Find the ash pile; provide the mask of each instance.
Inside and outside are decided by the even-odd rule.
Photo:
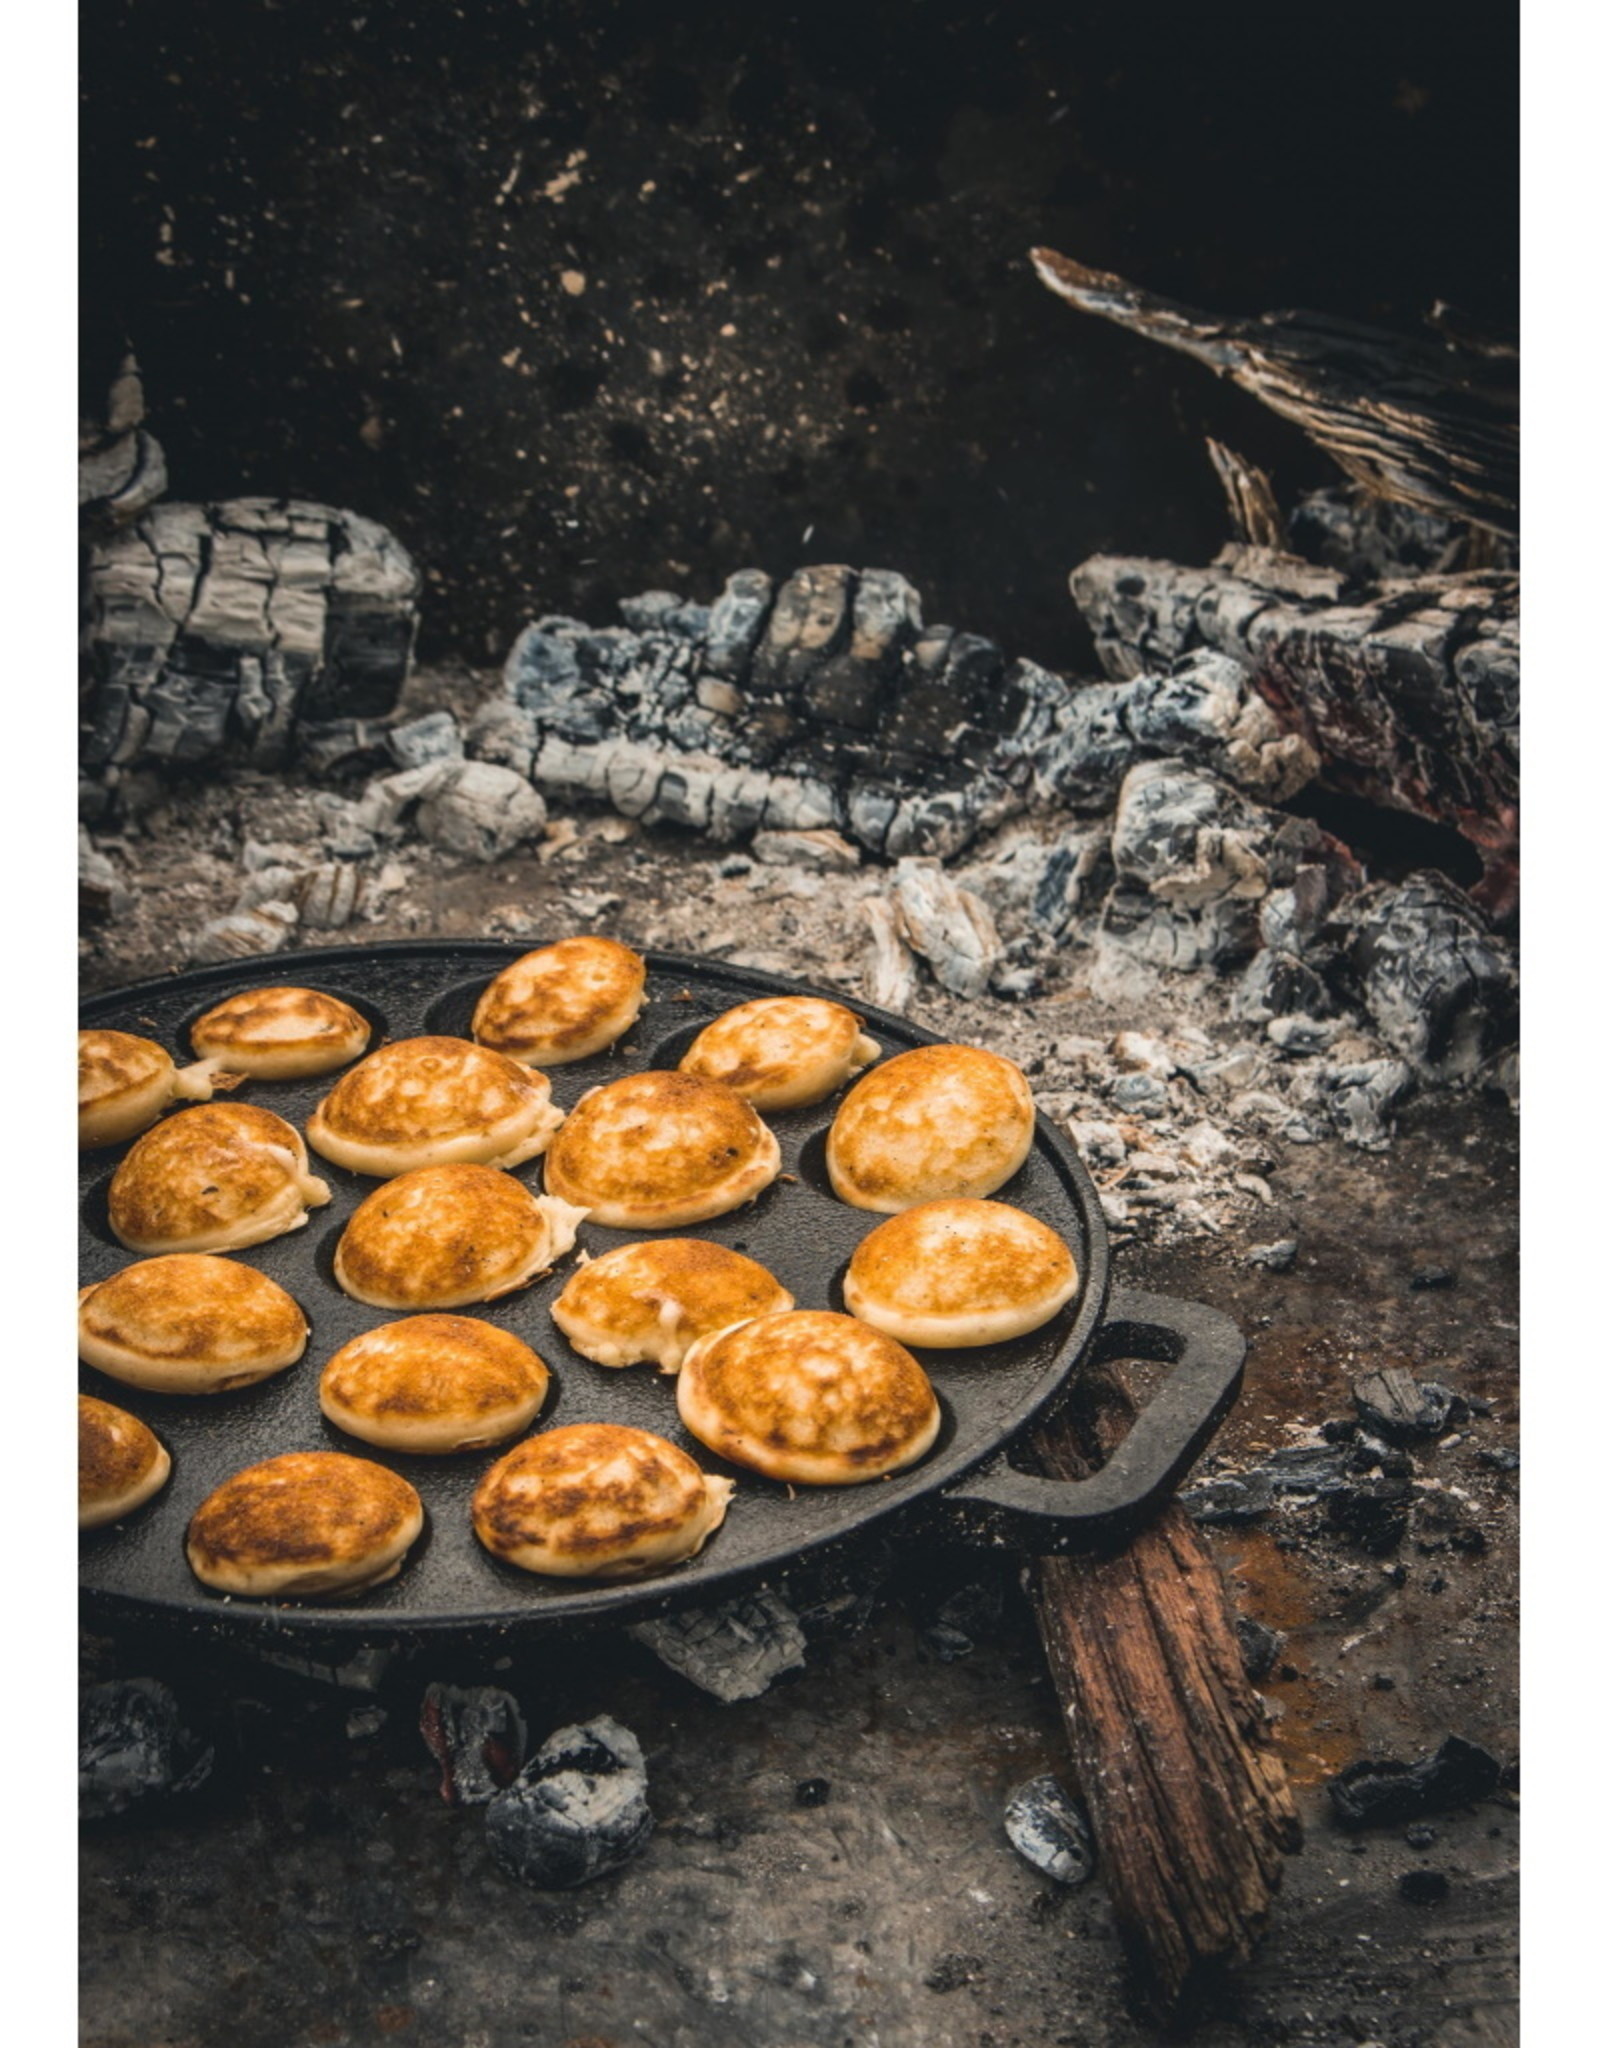
[[[811,565],[782,581],[742,569],[709,604],[657,591],[623,601],[616,625],[544,616],[520,632],[498,679],[410,673],[420,580],[397,540],[354,515],[277,500],[144,508],[94,543],[89,564],[81,892],[93,947],[150,888],[150,843],[183,844],[189,903],[170,964],[244,958],[349,932],[387,937],[421,929],[449,876],[480,872],[481,930],[513,936],[596,925],[641,942],[795,973],[1019,1054],[1046,1108],[1072,1126],[1123,1228],[1215,1229],[1266,1200],[1274,1146],[1337,1140],[1381,1150],[1400,1104],[1417,1089],[1490,1087],[1515,1098],[1515,959],[1493,922],[1514,871],[1516,580],[1511,570],[1453,570],[1446,522],[1322,491],[1293,515],[1297,555],[1235,545],[1206,571],[1096,557],[1072,578],[1110,677],[1090,682],[1053,673],[981,636],[925,623],[917,590],[895,571]],[[1325,788],[1353,790],[1463,830],[1484,855],[1480,902],[1435,868],[1373,876],[1316,815]],[[533,864],[555,877],[542,918],[494,892]]]

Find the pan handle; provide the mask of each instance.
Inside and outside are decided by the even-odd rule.
[[[1133,1358],[1168,1363],[1172,1369],[1099,1472],[1079,1481],[1042,1478],[1015,1470],[1003,1458],[943,1494],[940,1505],[946,1532],[960,1540],[1045,1555],[1100,1548],[1124,1540],[1169,1498],[1231,1406],[1242,1381],[1246,1341],[1231,1319],[1208,1307],[1155,1293],[1115,1288],[1091,1355],[1098,1360]]]

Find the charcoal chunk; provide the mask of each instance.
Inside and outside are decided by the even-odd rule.
[[[494,1687],[456,1688],[433,1682],[424,1693],[419,1723],[423,1740],[441,1768],[440,1796],[449,1804],[483,1804],[515,1780],[522,1765],[526,1746],[526,1728],[515,1698]]]
[[[1020,1855],[1048,1876],[1067,1887],[1087,1883],[1094,1873],[1095,1857],[1092,1833],[1087,1815],[1054,1776],[1044,1775],[1030,1780],[1012,1793],[1005,1810],[1004,1821],[1007,1837]]]
[[[772,606],[772,582],[770,576],[757,568],[733,572],[710,610],[706,631],[705,666],[712,674],[736,682],[744,679]]]
[[[777,1593],[766,1589],[711,1609],[687,1609],[636,1624],[628,1632],[656,1654],[662,1662],[713,1697],[726,1702],[754,1698],[766,1692],[776,1678],[805,1664],[806,1637],[793,1611]]]
[[[79,1818],[93,1820],[116,1816],[146,1802],[194,1789],[209,1777],[215,1752],[182,1724],[175,1695],[164,1684],[150,1677],[102,1683],[83,1690],[79,1705]]]
[[[486,1836],[491,1853],[508,1873],[539,1889],[571,1888],[624,1864],[642,1849],[655,1823],[646,1801],[647,1781],[642,1752],[635,1736],[609,1715],[556,1730],[509,1786],[494,1793],[487,1806]]]
[[[1396,1826],[1488,1797],[1499,1785],[1502,1767],[1487,1750],[1455,1735],[1448,1736],[1434,1753],[1411,1764],[1385,1760],[1362,1760],[1351,1764],[1329,1781],[1328,1790],[1335,1818],[1343,1827]]]
[[[1459,1398],[1454,1390],[1437,1383],[1418,1383],[1406,1368],[1385,1368],[1354,1381],[1351,1392],[1359,1415],[1368,1425],[1395,1442],[1405,1444],[1437,1437],[1460,1412]]]
[[[793,1800],[798,1808],[813,1809],[827,1804],[831,1796],[831,1783],[825,1778],[818,1777],[797,1781]]]
[[[1286,1639],[1282,1633],[1268,1627],[1248,1615],[1235,1616],[1235,1629],[1246,1674],[1253,1683],[1261,1683],[1269,1677],[1277,1664]]]
[[[1397,1881],[1397,1888],[1401,1897],[1411,1903],[1435,1904],[1447,1897],[1450,1889],[1449,1880],[1443,1872],[1428,1867],[1402,1872]]]
[[[1268,1243],[1259,1243],[1248,1247],[1243,1256],[1245,1263],[1262,1267],[1273,1272],[1285,1272],[1293,1268],[1298,1255],[1299,1245],[1296,1239],[1283,1239]]]
[[[393,728],[387,733],[387,746],[394,760],[401,769],[420,767],[436,761],[460,758],[464,751],[461,731],[452,715],[442,709]]]
[[[1385,1556],[1397,1548],[1409,1529],[1411,1508],[1416,1490],[1412,1481],[1403,1477],[1384,1476],[1343,1486],[1328,1496],[1328,1522],[1333,1530],[1373,1556]]]

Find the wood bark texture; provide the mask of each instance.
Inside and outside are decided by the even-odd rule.
[[[1076,1769],[1094,1825],[1101,1863],[1139,1994],[1168,2019],[1192,2015],[1229,1971],[1249,1961],[1266,1929],[1285,1854],[1300,1847],[1300,1821],[1261,1706],[1243,1668],[1230,1602],[1204,1540],[1182,1506],[1172,1502],[1120,1552],[1036,1561],[1034,1602]],[[1081,1478],[1101,1462],[1128,1427],[1133,1408],[1115,1367],[1086,1372],[1063,1417],[1033,1437],[1041,1465],[1054,1478]]]
[[[1515,359],[1465,352],[1442,341],[1414,340],[1329,316],[1294,310],[1244,320],[1217,317],[1166,299],[1045,248],[1030,251],[1040,281],[1070,304],[1197,358],[1300,427],[1364,489],[1508,535],[1518,531],[1519,439]]]

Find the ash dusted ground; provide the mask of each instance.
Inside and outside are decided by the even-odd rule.
[[[1068,1759],[1041,1651],[1013,1571],[940,1550],[894,1561],[874,1619],[855,1636],[812,1642],[806,1667],[750,1703],[718,1706],[620,1635],[513,1655],[508,1669],[436,1655],[391,1666],[375,1694],[349,1695],[252,1663],[140,1642],[90,1644],[91,1674],[162,1675],[217,1744],[217,1769],[201,1792],[85,1833],[83,2040],[102,2048],[164,2043],[432,2042],[864,2048],[1130,2048],[1165,2038],[1135,2016],[1103,1884],[1060,1892],[1011,1852],[999,1820],[1009,1790]],[[1408,1534],[1390,1554],[1370,1555],[1310,1500],[1210,1536],[1240,1610],[1286,1636],[1267,1695],[1307,1825],[1307,1848],[1290,1862],[1273,1935],[1224,2008],[1192,2037],[1204,2048],[1368,2042],[1411,2048],[1514,2040],[1515,1794],[1430,1819],[1431,1842],[1393,1826],[1347,1836],[1330,1826],[1325,1780],[1356,1757],[1419,1758],[1452,1732],[1515,1759],[1516,1474],[1483,1461],[1516,1446],[1514,1123],[1497,1099],[1435,1097],[1404,1106],[1388,1152],[1270,1141],[1217,1114],[1237,1155],[1203,1182],[1206,1229],[1158,1204],[1130,1203],[1117,1266],[1124,1279],[1223,1307],[1252,1337],[1247,1389],[1196,1477],[1243,1469],[1353,1413],[1349,1382],[1381,1365],[1449,1384],[1485,1409],[1411,1452],[1418,1491]],[[852,993],[866,944],[853,899],[882,877],[719,872],[727,851],[590,817],[564,852],[469,867],[407,842],[381,916],[326,941],[603,930],[642,945],[744,959]],[[563,1722],[609,1710],[643,1742],[658,1832],[637,1862],[572,1894],[526,1892],[489,1862],[479,1811],[446,1808],[414,1724],[429,1680],[500,1683],[521,1699],[534,1743]],[[233,901],[241,838],[292,837],[300,793],[281,783],[237,783],[150,815],[115,857],[136,894],[132,910],[85,941],[87,989],[179,967],[193,929]],[[964,1002],[922,983],[911,1013],[929,1028],[1011,1053],[1064,1115],[1094,1109],[1102,1072],[1063,1044],[1197,1023],[1226,1043],[1233,1029],[1208,985],[1173,982],[1134,1015],[1095,1002],[1069,953],[1030,1003]],[[986,1581],[970,1654],[942,1663],[926,1631],[945,1601]],[[1251,1244],[1290,1239],[1300,1248],[1287,1272],[1246,1263]],[[1422,1868],[1447,1880],[1436,1904],[1403,1899],[1399,1879]],[[797,1804],[796,1786],[821,1777],[826,1803]],[[1212,1108],[1184,1103],[1174,1139]],[[1239,1173],[1264,1183],[1271,1200],[1238,1190]]]

